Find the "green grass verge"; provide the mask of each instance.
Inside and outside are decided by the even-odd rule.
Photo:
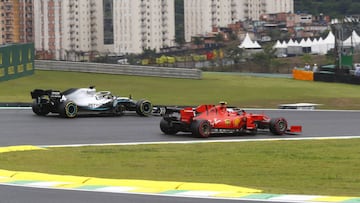
[[[219,143],[207,144],[178,145],[122,146],[110,147],[54,148],[45,153],[36,151],[4,153],[0,157],[0,169],[21,170],[60,174],[68,174],[99,177],[186,181],[195,182],[213,182],[258,188],[270,193],[341,195],[351,195],[358,196],[358,190],[360,186],[359,167],[359,140],[342,140],[336,141],[259,142],[223,144]],[[360,88],[356,85],[302,81],[298,81],[291,79],[253,77],[227,74],[204,73],[202,80],[179,79],[67,72],[37,71],[34,75],[0,83],[0,102],[31,102],[30,91],[37,88],[65,90],[72,87],[86,87],[95,84],[98,90],[110,90],[116,95],[126,96],[132,94],[135,99],[148,98],[155,104],[197,105],[204,103],[214,103],[225,100],[232,106],[275,108],[282,103],[309,102],[324,104],[321,108],[349,109],[360,109]]]
[[[111,178],[198,182],[215,183],[222,183],[260,189],[267,193],[294,194],[359,196],[360,180],[360,155],[359,151],[360,139],[348,140],[295,141],[242,142],[238,143],[175,144],[161,145],[84,147],[72,148],[51,148],[46,151],[35,151],[3,153],[0,157],[0,165],[2,169],[39,172],[55,174],[67,174],[83,176]]]
[[[196,105],[204,103],[209,103],[213,104],[222,101],[227,101],[229,105],[247,108],[253,107],[276,108],[279,104],[286,103],[309,102],[323,104],[320,108],[349,109],[360,109],[360,89],[358,85],[303,81],[281,78],[266,78],[236,75],[237,74],[217,74],[204,72],[201,80],[182,79],[147,77],[101,74],[46,71],[36,71],[34,75],[14,80],[2,82],[0,84],[0,102],[31,102],[30,91],[36,88],[64,90],[73,87],[87,87],[94,84],[98,90],[108,90],[112,91],[114,95],[125,96],[131,95],[136,99],[147,98],[157,105]]]

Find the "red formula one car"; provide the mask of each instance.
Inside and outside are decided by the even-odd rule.
[[[243,134],[256,135],[259,129],[269,130],[274,135],[292,134],[301,132],[302,128],[301,126],[292,126],[288,129],[288,124],[286,118],[270,118],[269,116],[262,114],[258,114],[248,113],[243,110],[236,108],[228,108],[225,102],[220,102],[220,105],[201,105],[195,108],[190,107],[182,108],[167,108],[160,123],[160,128],[163,133],[171,135],[180,132],[191,132],[193,136],[200,137],[208,137],[212,134],[218,134],[223,133],[230,134]]]

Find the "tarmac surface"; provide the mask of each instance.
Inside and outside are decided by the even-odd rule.
[[[0,110],[0,127],[2,131],[0,138],[0,154],[20,150],[45,150],[53,145],[84,144],[124,144],[164,142],[242,141],[281,139],[330,139],[336,135],[345,139],[359,136],[360,128],[358,124],[360,120],[359,112],[345,111],[327,111],[269,110],[251,111],[255,112],[264,112],[272,117],[283,116],[287,119],[290,125],[303,125],[303,131],[302,135],[273,136],[266,132],[261,133],[256,136],[240,136],[212,137],[208,139],[200,139],[193,138],[187,134],[181,134],[173,136],[163,135],[159,129],[160,117],[141,117],[131,114],[116,118],[112,117],[81,116],[75,119],[62,119],[55,115],[41,117],[34,115],[30,109],[4,109]],[[354,197],[348,197],[305,195],[293,195],[263,194],[260,190],[219,184],[199,184],[179,182],[166,182],[135,180],[120,180],[102,179],[91,177],[59,176],[55,175],[3,170],[0,170],[0,183],[6,186],[0,186],[1,199],[5,197],[2,192],[9,189],[8,185],[15,186],[69,190],[73,193],[80,191],[107,193],[125,195],[125,197],[131,199],[128,195],[133,194],[151,195],[147,202],[155,202],[153,195],[163,196],[164,199],[170,198],[172,202],[185,202],[181,197],[188,197],[204,199],[220,202],[234,200],[260,202],[264,201],[281,202],[360,202],[360,198]],[[186,202],[200,202],[195,200],[189,198]],[[96,201],[89,200],[88,203]]]

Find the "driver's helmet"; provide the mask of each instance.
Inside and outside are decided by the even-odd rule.
[[[227,102],[223,101],[220,101],[219,103],[220,109],[225,110],[227,109]]]
[[[221,107],[226,107],[227,103],[228,102],[222,101],[219,102],[219,103]]]

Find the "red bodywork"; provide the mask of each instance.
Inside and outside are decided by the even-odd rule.
[[[263,114],[257,114],[247,113],[244,111],[234,111],[228,109],[222,105],[201,105],[194,109],[189,107],[180,110],[181,121],[189,124],[195,120],[208,120],[213,128],[220,129],[238,129],[245,126],[247,130],[255,129],[256,125],[255,121],[263,123],[268,123],[270,120],[270,118]]]
[[[228,108],[223,104],[218,105],[201,105],[195,108],[189,107],[183,108],[175,112],[179,112],[179,116],[170,116],[173,114],[165,114],[160,124],[161,130],[166,134],[174,134],[179,131],[188,132],[192,132],[192,134],[202,137],[206,137],[210,135],[210,133],[238,133],[245,132],[249,134],[256,134],[258,129],[269,129],[274,134],[281,135],[287,133],[298,133],[302,131],[302,126],[292,126],[288,129],[287,122],[284,118],[278,118],[272,119],[264,114],[258,114],[248,113],[243,110],[241,110],[234,108]]]

